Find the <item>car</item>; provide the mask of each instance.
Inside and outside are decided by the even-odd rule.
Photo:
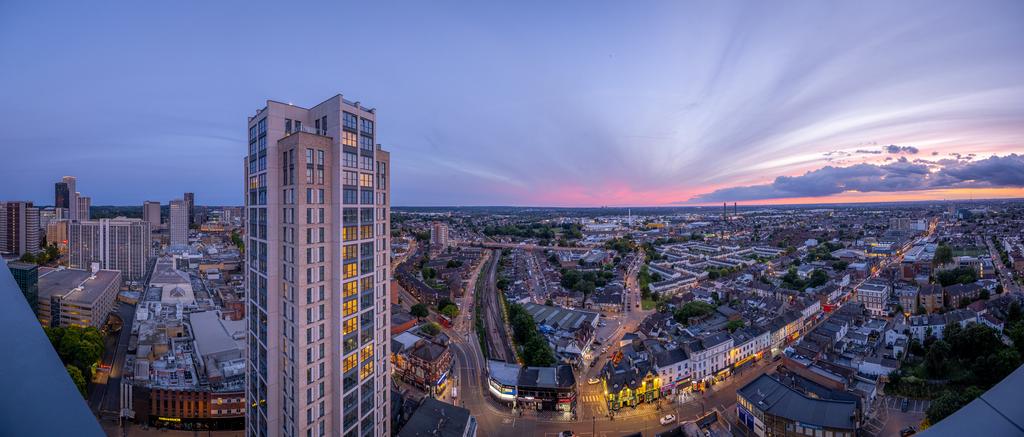
[[[600,383],[600,379],[592,377],[591,379],[590,377],[587,381],[588,384],[592,385]]]
[[[907,412],[909,407],[909,403],[908,399],[904,398],[901,403],[901,407],[900,408],[902,412]]]
[[[674,423],[676,420],[676,416],[672,414],[668,414],[660,418],[660,424],[662,425],[666,425]]]
[[[603,327],[607,326],[607,323],[602,321],[603,322],[599,322],[598,325],[599,327]]]
[[[917,430],[912,426],[908,426],[900,431],[900,435],[901,437],[905,437],[910,436],[916,434]]]
[[[574,437],[575,435],[572,430],[567,430],[560,433],[559,432],[559,437]]]

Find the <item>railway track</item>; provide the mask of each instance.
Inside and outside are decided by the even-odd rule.
[[[496,287],[496,277],[501,254],[500,250],[493,250],[491,263],[488,268],[485,286],[483,291],[485,324],[489,359],[507,362],[516,362],[516,357],[511,345],[502,313],[502,308],[499,294]]]

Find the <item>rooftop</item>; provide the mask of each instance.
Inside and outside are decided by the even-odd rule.
[[[766,413],[807,424],[837,429],[856,429],[858,425],[854,421],[856,410],[855,402],[811,398],[788,387],[781,382],[768,375],[763,375],[736,391],[738,395],[743,397],[755,407]]]
[[[38,285],[40,298],[47,299],[55,295],[61,295],[68,299],[79,302],[91,303],[96,301],[109,287],[118,287],[121,279],[121,272],[114,270],[100,270],[93,276],[90,271],[77,269],[57,269],[42,267],[39,271],[39,280]]]

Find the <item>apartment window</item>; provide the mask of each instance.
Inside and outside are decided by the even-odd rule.
[[[345,208],[343,211],[343,224],[348,225],[353,225],[357,224],[357,211],[353,208]]]
[[[359,180],[359,173],[352,171],[344,171],[344,185],[350,185],[354,186],[358,184]]]
[[[373,158],[368,156],[361,156],[360,159],[361,166],[359,167],[363,170],[368,170],[373,171],[374,162]]]
[[[357,135],[352,132],[345,131],[342,135],[342,144],[345,146],[353,147],[353,148],[357,147]]]
[[[358,157],[355,153],[347,152],[343,152],[343,166],[350,168],[358,168]]]
[[[374,198],[374,192],[371,190],[364,189],[360,191],[360,203],[364,205],[372,205]]]
[[[357,228],[359,227],[355,226],[344,226],[342,229],[342,233],[343,241],[350,241],[358,239]]]
[[[365,118],[361,120],[362,127],[361,125],[361,133],[368,135],[373,135],[374,127],[374,122],[371,120]]]
[[[360,149],[367,151],[373,151],[374,147],[373,146],[373,138],[366,136],[360,136],[359,143]]]
[[[357,123],[358,117],[355,115],[348,112],[343,112],[343,126],[353,130],[357,129]]]
[[[351,205],[357,204],[357,191],[354,189],[345,188],[343,191],[343,203],[346,204],[353,204]]]
[[[286,118],[285,121],[285,133],[288,134],[292,132],[292,120]]]
[[[366,173],[359,173],[359,186],[365,188],[373,188],[373,178],[372,174]]]
[[[353,296],[355,296],[358,290],[357,281],[351,281],[343,284],[343,297],[347,298]]]

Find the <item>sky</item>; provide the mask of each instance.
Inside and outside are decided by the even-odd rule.
[[[1024,13],[1024,1],[709,2],[699,1],[605,2],[253,2],[55,2],[8,0],[0,3],[0,176],[0,199],[24,199],[53,204],[53,183],[64,175],[77,175],[79,190],[97,205],[134,205],[146,200],[168,201],[192,190],[198,204],[241,205],[247,118],[271,99],[310,107],[338,93],[377,109],[378,141],[392,154],[392,205],[401,206],[517,205],[528,206],[610,206],[797,203],[1024,197]]]

